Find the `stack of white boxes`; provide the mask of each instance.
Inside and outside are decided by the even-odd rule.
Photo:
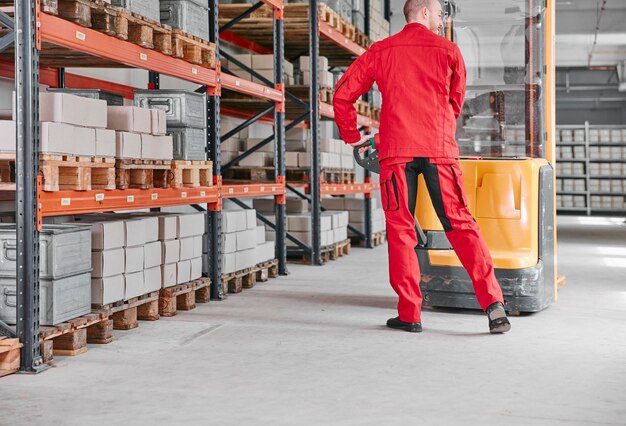
[[[173,280],[173,267],[165,265],[163,268],[163,288],[168,287],[173,285],[180,284],[200,278],[202,275],[203,237],[205,229],[205,213],[195,213],[193,214],[183,214],[175,215],[176,219],[176,238],[179,243],[179,259],[176,263],[176,282],[172,284]],[[171,243],[167,244],[168,239],[163,241],[166,243],[161,245],[165,251],[169,245],[173,251],[176,247],[176,243]],[[169,261],[176,257],[173,252],[171,257],[166,259],[164,250],[163,255],[163,261]],[[168,231],[162,237],[171,239],[172,232]]]
[[[244,210],[222,210],[222,273],[227,274],[253,267],[259,264],[275,258],[274,241],[266,241],[265,234],[265,226],[257,226],[256,210],[252,209]]]
[[[332,126],[333,122],[328,122],[331,132],[326,131],[320,133],[320,167],[323,169],[334,168],[339,169],[354,170],[355,166],[352,151],[352,147],[344,143],[340,140],[332,138]],[[310,152],[311,144],[310,136],[311,134],[310,130],[305,128],[295,128],[286,132],[286,167],[291,168],[310,168],[311,162]],[[331,137],[325,137],[330,133]]]
[[[233,54],[234,59],[240,62],[245,66],[251,68],[256,72],[268,80],[274,82],[274,55],[269,55]],[[223,59],[222,61],[223,67],[227,68],[237,76],[245,80],[254,82],[266,85],[266,83],[261,81],[257,78],[252,76],[250,72],[244,70],[233,62],[229,62]],[[284,85],[294,85],[294,73],[293,64],[285,60],[283,65],[284,77]]]
[[[361,232],[365,232],[365,214],[364,210],[365,204],[363,199],[351,198],[324,198],[322,202],[323,207],[330,210],[347,210],[349,213],[349,224]],[[372,208],[372,233],[384,232],[386,228],[385,223],[384,211],[378,207],[376,198],[372,198],[371,202]],[[349,236],[354,236],[353,233],[349,232]]]
[[[386,20],[383,15],[383,4],[382,0],[371,0],[369,14],[370,19],[369,32],[370,32],[369,37],[371,41],[376,42],[388,37],[390,34],[390,26],[389,21]]]
[[[81,97],[65,93],[40,93],[40,144],[41,153],[65,155],[115,157],[115,132],[107,129],[107,101]],[[3,136],[0,143],[0,151],[10,152],[15,151],[15,111],[13,111],[13,120],[0,120],[0,132]]]
[[[318,62],[318,83],[320,88],[334,89],[334,74],[328,71],[329,65],[327,57],[320,56]],[[299,60],[300,71],[302,72],[302,85],[310,85],[310,56],[301,56]]]
[[[173,156],[173,140],[171,135],[166,135],[166,118],[164,110],[142,108],[131,106],[108,106],[108,128],[115,131],[115,157],[119,159],[171,160]]]

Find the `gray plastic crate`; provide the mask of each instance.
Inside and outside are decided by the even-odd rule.
[[[168,130],[173,127],[177,128],[182,127],[186,127],[205,128],[207,123],[206,114],[206,95],[200,94],[185,90],[136,90],[134,102],[137,107],[160,109],[166,112],[166,119]]]
[[[91,272],[81,274],[53,280],[45,279],[40,279],[40,325],[54,325],[90,313],[91,309]],[[0,277],[0,320],[10,324],[16,324],[16,282],[15,278]]]
[[[54,279],[91,271],[91,227],[87,225],[45,225],[40,235],[40,278]],[[16,229],[15,224],[0,224],[0,276],[14,278],[16,274]]]
[[[201,6],[190,0],[161,0],[160,5],[160,13],[161,23],[166,24],[179,29],[186,33],[199,37],[205,40],[209,40],[208,12],[208,8]]]
[[[140,15],[147,18],[154,20],[158,22],[160,18],[159,7],[159,0],[111,0],[111,4],[114,6],[118,6],[127,9]]]
[[[87,98],[105,100],[109,106],[124,106],[124,101],[123,96],[115,93],[105,91],[98,89],[78,89],[56,88],[51,88],[47,91],[54,92],[59,92],[66,93]]]
[[[173,159],[178,160],[206,160],[206,130],[202,128],[168,128],[168,134],[171,134],[173,138]]]

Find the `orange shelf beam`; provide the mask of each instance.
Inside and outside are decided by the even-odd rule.
[[[285,185],[283,184],[271,182],[265,183],[227,184],[223,184],[221,190],[221,196],[223,199],[230,198],[242,198],[249,197],[268,196],[285,195],[286,191]]]
[[[78,25],[57,17],[41,12],[39,23],[42,40],[77,51],[89,54],[133,67],[152,71],[209,86],[217,86],[217,74],[215,70],[208,69],[179,59],[168,56],[150,49],[146,49],[136,45]]]
[[[376,183],[367,183],[345,184],[328,184],[322,183],[320,189],[322,195],[344,195],[353,194],[370,193],[376,190],[380,189],[380,185]]]
[[[277,102],[283,102],[284,100],[283,93],[277,89],[243,79],[227,74],[222,74],[220,75],[222,87],[245,94],[259,98]]]
[[[135,189],[103,191],[96,190],[84,191],[68,191],[48,192],[40,190],[38,194],[38,208],[40,216],[54,216],[70,214],[79,214],[126,210],[142,209],[154,207],[199,204],[206,203],[213,204],[218,202],[219,192],[219,186],[210,187],[155,189]]]
[[[366,49],[360,46],[340,33],[333,28],[326,22],[318,19],[319,30],[319,34],[324,37],[331,41],[338,46],[357,56],[359,56],[365,53]]]

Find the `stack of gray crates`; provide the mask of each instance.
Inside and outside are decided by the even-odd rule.
[[[135,105],[143,108],[160,109],[164,111],[166,115],[167,133],[173,137],[173,160],[206,160],[206,147],[207,135],[206,131],[207,121],[206,95],[184,90],[136,90],[134,99]]]
[[[160,19],[161,23],[169,25],[174,28],[177,28],[186,33],[200,38],[204,40],[209,40],[209,29],[208,24],[209,4],[208,0],[160,0]]]
[[[82,225],[44,225],[40,238],[40,325],[53,325],[90,313],[91,309],[91,227]],[[0,320],[10,324],[16,324],[17,291],[16,286],[16,224],[0,224],[0,243],[2,247],[0,254]]]
[[[144,17],[154,20],[158,22],[160,18],[159,7],[159,0],[111,0],[111,4],[114,6],[118,6],[136,13]]]
[[[105,91],[98,89],[79,89],[57,88],[49,88],[48,91],[51,92],[58,92],[71,94],[77,96],[94,99],[105,100],[108,106],[124,106],[124,100],[122,95],[115,93]]]

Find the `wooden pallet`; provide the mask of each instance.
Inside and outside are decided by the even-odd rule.
[[[115,177],[116,187],[120,189],[137,188],[141,189],[158,188],[168,188],[169,172],[171,169],[171,161],[167,160],[144,160],[118,159],[115,163]]]
[[[321,179],[322,183],[345,184],[353,184],[355,181],[356,174],[355,170],[345,169],[326,168],[328,169],[322,169],[321,174]],[[310,180],[310,169],[306,168],[290,168],[286,170],[286,177],[288,181],[293,181],[297,182],[308,181]]]
[[[228,180],[259,182],[270,182],[275,181],[275,171],[274,167],[246,167],[234,166],[223,172],[223,179]]]
[[[259,268],[256,272],[256,282],[266,282],[270,278],[276,278],[279,276],[278,269],[278,261],[279,260],[275,259],[270,261],[262,263],[256,266]]]
[[[223,4],[219,3],[219,20],[229,21],[239,16],[253,5],[249,3],[231,4]],[[247,18],[254,19],[260,18],[263,19],[273,19],[273,9],[266,5],[265,5],[249,14]]]
[[[20,367],[20,350],[23,346],[17,338],[7,338],[3,336],[0,336],[0,377],[2,377],[17,372]]]
[[[72,190],[110,190],[115,189],[115,163],[114,158],[45,154],[40,154],[40,174],[43,179],[43,191]],[[7,183],[15,183],[15,153],[0,153],[0,182]]]
[[[212,69],[216,67],[216,53],[215,44],[204,40],[200,38],[183,32],[177,29],[173,29],[171,37],[172,52],[172,56],[186,60],[188,62]]]
[[[372,238],[371,237],[373,247],[378,247],[386,242],[386,231],[381,231],[379,232],[373,233]],[[360,247],[365,247],[365,240],[359,237],[353,236],[351,239],[352,244],[356,244]]]
[[[321,254],[322,262],[325,263],[332,260],[336,260],[340,257],[350,254],[351,247],[351,243],[350,239],[346,239],[346,240],[330,245],[321,248]],[[298,252],[288,253],[289,262],[301,264],[311,264],[311,258],[309,254]]]
[[[107,313],[112,321],[112,329],[119,330],[129,330],[138,327],[138,320],[154,321],[159,319],[158,304],[159,290],[129,299],[101,306],[97,306],[97,308]]]
[[[368,48],[370,44],[370,41],[368,36],[360,30],[356,29],[355,40],[356,43],[360,46],[366,48]]]
[[[182,284],[160,290],[158,306],[160,316],[169,317],[176,315],[177,310],[190,310],[195,309],[197,301],[203,302],[209,302],[208,295],[211,283],[210,279],[202,276],[201,278]]]
[[[363,116],[370,117],[371,113],[371,106],[367,102],[360,100],[358,100],[355,105],[358,114]]]
[[[378,108],[371,107],[371,118],[375,120],[380,121],[380,116],[381,110]]]
[[[171,27],[122,8],[114,7],[116,13],[114,34],[117,38],[128,41],[132,43],[148,49],[153,49],[167,55],[173,55],[173,31]]]
[[[171,164],[171,169],[168,175],[168,185],[173,188],[186,187],[213,186],[213,165],[212,161],[182,160],[173,160]]]
[[[222,289],[224,293],[239,293],[244,289],[249,289],[254,287],[258,280],[262,282],[268,281],[265,277],[270,278],[274,278],[278,276],[278,261],[276,259],[259,264],[253,267],[222,275]]]
[[[330,7],[324,3],[320,3],[318,7],[318,15],[321,20],[329,24],[329,26],[335,29],[340,33],[344,33],[344,28],[347,23],[341,16]]]
[[[320,88],[319,91],[320,97],[320,101],[326,103],[332,104],[334,92],[334,88]]]
[[[87,351],[87,343],[102,344],[106,344],[111,342],[113,337],[112,334],[113,325],[108,312],[100,309],[92,309],[91,313],[64,322],[53,326],[41,326],[39,337],[41,354],[44,362],[48,363],[52,361],[54,356],[75,356],[83,353]]]

